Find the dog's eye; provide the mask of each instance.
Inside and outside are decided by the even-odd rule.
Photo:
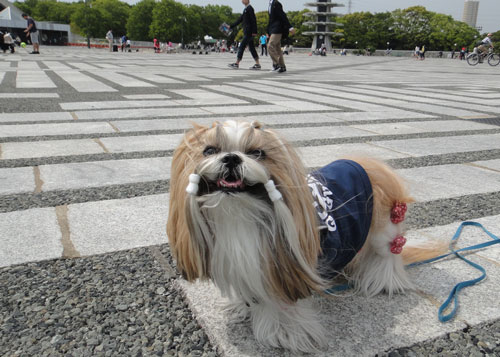
[[[251,150],[246,153],[248,156],[252,156],[253,157],[257,160],[261,160],[265,158],[266,156],[266,154],[264,150],[258,149],[254,149],[256,150]]]
[[[220,152],[220,149],[216,147],[212,146],[208,146],[204,149],[203,154],[204,156],[208,156],[216,154]]]

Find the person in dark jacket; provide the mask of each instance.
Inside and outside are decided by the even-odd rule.
[[[281,39],[287,37],[290,32],[291,36],[295,33],[295,29],[291,25],[281,4],[278,0],[270,0],[269,5],[269,15],[268,34],[270,34],[270,38],[268,46],[268,51],[273,63],[273,71],[280,73],[286,72],[286,68],[281,47]]]
[[[242,4],[246,7],[238,20],[234,23],[230,25],[230,28],[233,28],[237,26],[241,23],[243,23],[243,31],[244,35],[242,40],[238,49],[237,58],[236,62],[228,65],[230,67],[235,69],[239,69],[239,64],[243,57],[244,50],[248,46],[251,54],[256,62],[254,66],[250,67],[250,69],[259,70],[262,68],[259,62],[259,57],[256,51],[254,41],[254,37],[257,33],[257,25],[255,13],[253,7],[249,3],[251,2],[248,0],[242,0]]]

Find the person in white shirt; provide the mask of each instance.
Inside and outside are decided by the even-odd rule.
[[[494,34],[490,33],[481,41],[481,43],[477,49],[483,53],[484,54],[488,53],[488,49],[491,47],[492,48],[496,46],[493,46],[493,41],[491,41],[491,37]]]
[[[108,41],[109,45],[109,49],[110,53],[112,51],[113,41],[113,35],[112,30],[109,30],[106,34],[106,38]]]

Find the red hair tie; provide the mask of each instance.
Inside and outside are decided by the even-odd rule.
[[[407,210],[407,206],[406,203],[402,202],[396,202],[392,208],[391,211],[390,219],[393,224],[397,224],[401,222],[405,219],[405,214]]]
[[[395,254],[399,254],[401,253],[406,242],[407,241],[406,238],[400,235],[399,234],[390,244],[390,249],[391,253]]]

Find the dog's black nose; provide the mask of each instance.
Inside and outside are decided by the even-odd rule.
[[[229,168],[234,168],[239,165],[242,161],[240,157],[238,155],[234,154],[226,154],[222,159],[222,163],[223,163]]]

